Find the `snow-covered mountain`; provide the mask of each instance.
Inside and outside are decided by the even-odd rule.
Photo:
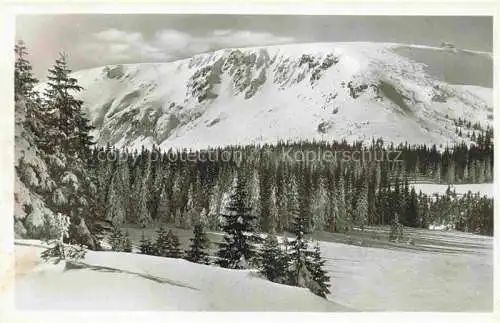
[[[135,64],[108,66],[75,72],[74,76],[85,89],[80,96],[96,130],[97,143],[137,148],[143,145],[147,146],[204,148],[210,146],[240,143],[274,142],[279,139],[353,140],[368,140],[381,137],[387,142],[451,144],[463,140],[455,132],[454,120],[460,118],[487,125],[493,121],[492,91],[488,65],[493,63],[491,55],[486,53],[396,44],[366,43],[308,43],[287,45],[222,50],[168,63]]]

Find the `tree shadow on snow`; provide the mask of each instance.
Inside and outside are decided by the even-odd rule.
[[[179,282],[178,282],[167,279],[154,276],[142,273],[132,272],[134,271],[123,270],[105,266],[91,265],[79,262],[67,261],[66,263],[65,270],[70,270],[87,269],[95,271],[111,273],[117,273],[135,275],[145,279],[151,280],[158,283],[173,285],[174,286],[186,288],[194,290],[200,290],[196,288]]]

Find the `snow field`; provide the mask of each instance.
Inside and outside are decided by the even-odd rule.
[[[18,267],[16,280],[17,306],[22,309],[57,309],[198,310],[231,311],[340,311],[351,310],[376,311],[492,311],[493,289],[493,267],[492,238],[459,232],[441,232],[422,229],[405,229],[405,237],[415,241],[415,245],[389,243],[387,238],[389,227],[369,227],[364,232],[356,231],[348,234],[317,233],[314,238],[318,240],[331,278],[331,293],[327,302],[304,289],[271,283],[261,278],[253,271],[237,271],[190,263],[184,260],[114,252],[89,252],[84,261],[85,268],[64,271],[61,266],[41,264],[37,257],[42,247],[22,245],[23,241],[16,243],[16,255]],[[191,230],[172,229],[179,236],[183,249],[188,247]],[[136,245],[143,230],[147,236],[154,236],[154,229],[147,230],[127,228]],[[207,233],[212,242],[220,241],[221,233]],[[212,253],[218,247],[213,242]]]
[[[238,271],[196,264],[180,259],[174,259],[126,253],[88,251],[81,268],[65,270],[62,265],[51,265],[36,263],[29,271],[16,275],[16,305],[18,309],[55,310],[149,310],[218,311],[339,311],[348,309],[314,295],[305,289],[276,284],[259,277],[254,272],[246,270]],[[16,263],[19,265],[28,261],[37,262],[37,254],[44,248],[17,244],[16,249]]]

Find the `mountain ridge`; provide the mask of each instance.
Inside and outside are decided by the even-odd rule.
[[[451,144],[462,141],[455,132],[454,120],[461,118],[487,125],[491,124],[492,112],[489,89],[473,85],[451,84],[443,81],[428,72],[428,66],[398,53],[399,48],[420,48],[425,46],[391,43],[343,42],[339,43],[307,43],[224,49],[172,62],[110,65],[72,73],[85,90],[79,95],[92,122],[97,129],[95,133],[99,145],[110,143],[118,147],[138,148],[142,146],[197,148],[244,143],[271,143],[280,140],[368,140],[381,137],[384,141],[438,144]],[[435,53],[456,59],[457,50],[445,48],[430,48],[431,54]],[[472,58],[485,53],[468,53]]]

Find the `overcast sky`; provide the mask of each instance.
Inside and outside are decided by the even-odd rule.
[[[343,16],[209,15],[108,15],[83,14],[79,15],[21,15],[16,18],[16,39],[23,39],[28,47],[36,76],[42,80],[60,50],[69,53],[70,67],[75,70],[117,63],[152,62],[170,61],[191,56],[196,53],[230,47],[238,47],[303,42],[358,41],[396,42],[438,46],[444,41],[453,42],[457,47],[482,51],[492,51],[493,41],[493,22],[491,17],[383,16]]]

